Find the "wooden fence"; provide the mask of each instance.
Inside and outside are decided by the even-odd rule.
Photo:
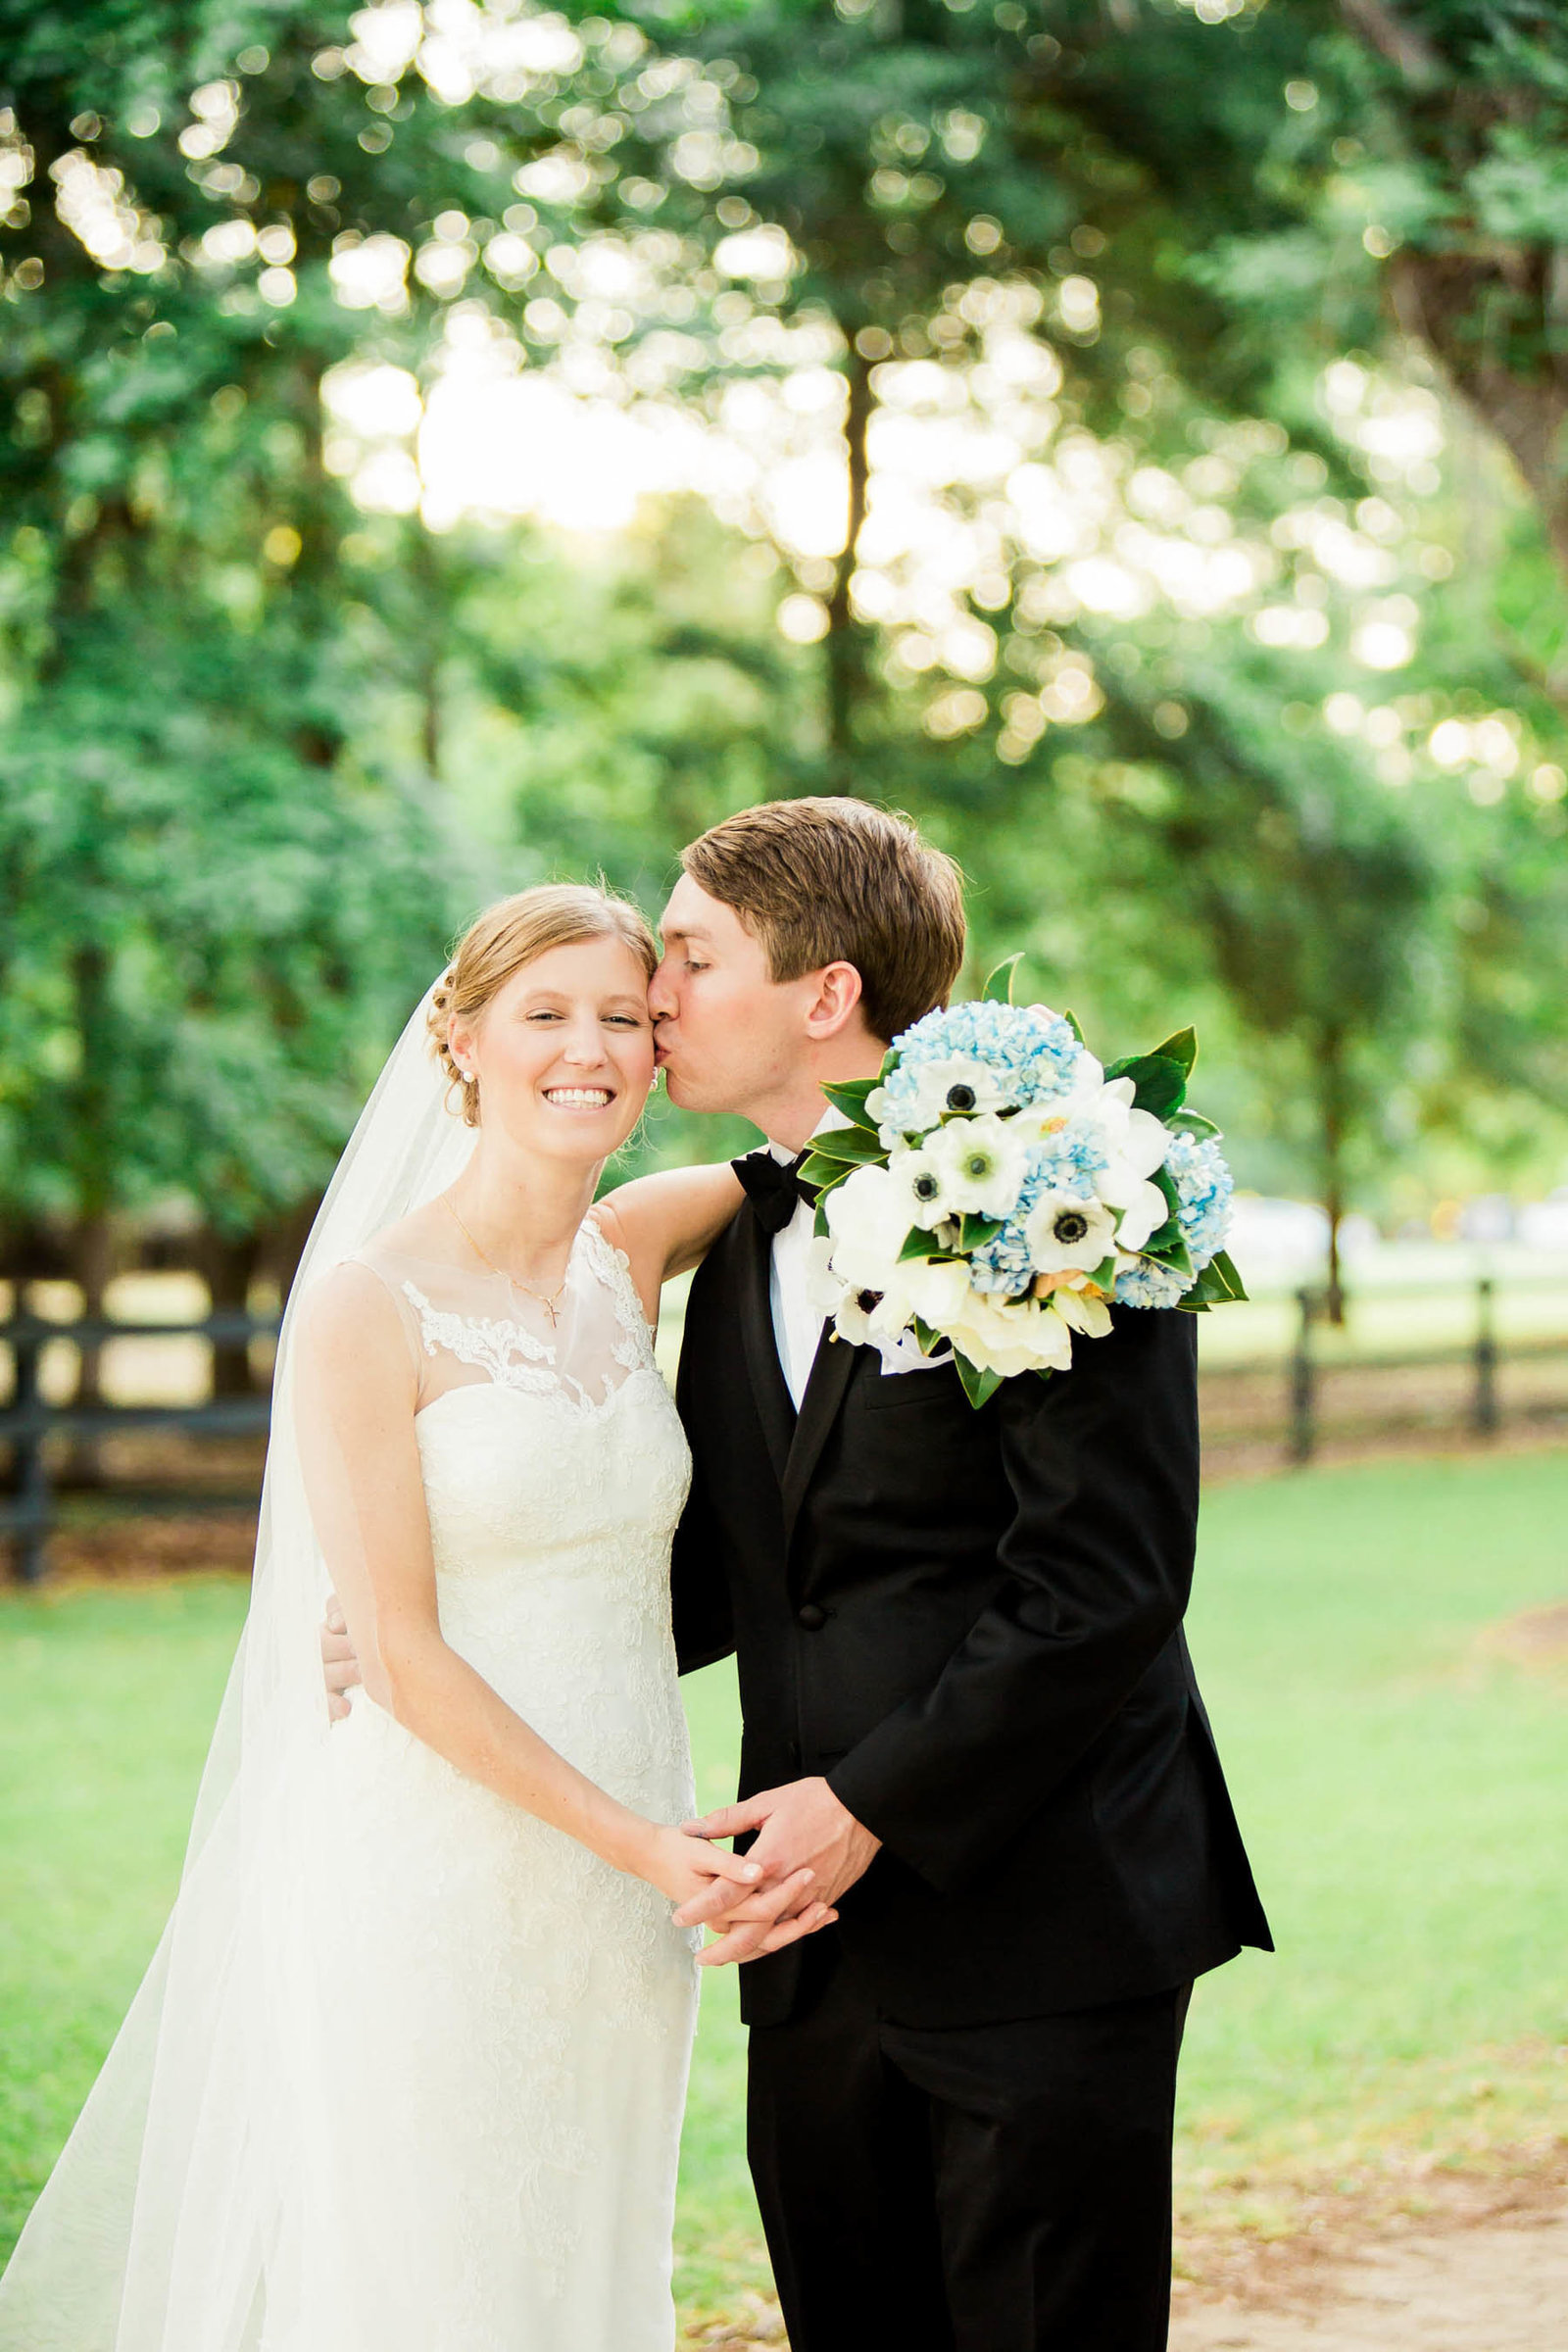
[[[1563,1309],[1553,1328],[1499,1336],[1498,1307],[1502,1291],[1538,1302],[1551,1285],[1519,1278],[1473,1282],[1468,1333],[1437,1345],[1349,1352],[1328,1328],[1322,1292],[1306,1288],[1294,1296],[1294,1343],[1250,1360],[1206,1359],[1201,1375],[1205,1450],[1211,1465],[1309,1461],[1327,1445],[1396,1442],[1417,1431],[1442,1436],[1462,1431],[1484,1440],[1507,1423],[1533,1420],[1568,1431],[1568,1281],[1557,1280]],[[10,1545],[14,1576],[30,1585],[46,1573],[51,1534],[61,1522],[60,1466],[65,1444],[143,1431],[175,1431],[205,1440],[265,1438],[270,1402],[260,1383],[254,1394],[166,1403],[87,1402],[45,1396],[39,1369],[46,1348],[65,1342],[81,1354],[120,1341],[199,1340],[229,1353],[277,1337],[278,1317],[226,1311],[175,1322],[48,1318],[29,1311],[20,1285],[16,1310],[0,1320],[0,1368],[10,1365],[9,1396],[0,1407],[0,1463],[9,1458],[9,1476],[0,1496],[0,1538]],[[149,1485],[109,1469],[93,1494],[113,1513],[255,1508],[258,1447],[248,1447],[232,1493],[220,1494],[179,1470]],[[1398,1298],[1455,1302],[1462,1292],[1430,1286],[1367,1289],[1350,1305],[1371,1317]]]
[[[1348,1302],[1348,1323],[1363,1335],[1352,1345],[1332,1330],[1323,1290],[1303,1287],[1291,1298],[1293,1336],[1286,1350],[1266,1358],[1205,1360],[1201,1377],[1206,1450],[1220,1462],[1251,1436],[1294,1464],[1306,1464],[1329,1446],[1388,1444],[1416,1436],[1463,1434],[1484,1442],[1507,1425],[1535,1424],[1568,1433],[1568,1281],[1548,1275],[1540,1279],[1480,1277],[1463,1286],[1385,1285],[1364,1290]],[[1449,1336],[1381,1348],[1366,1344],[1366,1328],[1406,1304],[1448,1309]],[[1507,1302],[1530,1306],[1534,1328],[1499,1331],[1499,1309]]]
[[[36,1583],[46,1572],[50,1536],[59,1518],[54,1440],[100,1439],[134,1430],[175,1429],[206,1437],[266,1436],[271,1400],[267,1394],[211,1397],[200,1403],[150,1404],[53,1402],[43,1396],[38,1373],[45,1347],[65,1340],[80,1350],[96,1349],[116,1340],[201,1339],[218,1348],[240,1348],[257,1340],[276,1340],[280,1318],[225,1310],[193,1320],[155,1324],[103,1318],[50,1319],[20,1308],[0,1323],[0,1344],[11,1364],[11,1395],[0,1414],[0,1443],[10,1453],[10,1492],[0,1496],[0,1533],[11,1541],[14,1575],[24,1584]],[[213,1495],[175,1489],[145,1495],[122,1492],[115,1496],[121,1507],[168,1510],[213,1508]],[[247,1507],[255,1501],[253,1494],[232,1498]]]

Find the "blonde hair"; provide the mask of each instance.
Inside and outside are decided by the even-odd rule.
[[[448,967],[432,991],[427,1018],[432,1050],[452,1083],[462,1088],[462,1115],[466,1126],[478,1125],[478,1082],[459,1069],[447,1036],[453,1019],[473,1020],[519,969],[556,948],[603,939],[618,941],[630,950],[651,979],[659,961],[656,941],[640,909],[607,890],[589,885],[548,884],[518,892],[482,910],[458,943]]]

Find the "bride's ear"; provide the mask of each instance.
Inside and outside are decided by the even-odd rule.
[[[858,969],[846,960],[828,964],[815,976],[816,992],[807,1012],[807,1031],[813,1042],[825,1042],[842,1034],[854,1021],[863,994],[861,977]]]
[[[471,1082],[476,1075],[474,1035],[470,1024],[455,1015],[448,1025],[447,1039],[449,1055],[461,1078]]]

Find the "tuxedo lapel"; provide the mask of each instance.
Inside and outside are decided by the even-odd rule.
[[[841,1406],[855,1364],[858,1349],[824,1329],[811,1368],[783,1477],[783,1499],[786,1540],[792,1534],[795,1520],[825,1441]]]
[[[771,1239],[759,1218],[743,1204],[740,1235],[740,1319],[745,1354],[753,1393],[775,1476],[783,1483],[797,1418],[779,1358],[773,1328],[769,1289]]]

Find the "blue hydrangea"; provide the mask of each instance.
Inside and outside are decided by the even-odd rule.
[[[1068,1092],[1081,1048],[1068,1022],[1042,1006],[1015,1006],[985,1001],[970,1001],[928,1014],[892,1042],[899,1063],[885,1083],[891,1108],[887,1125],[896,1125],[900,1117],[912,1117],[919,1072],[926,1064],[957,1056],[980,1061],[993,1071],[1011,1104],[1024,1107]]]
[[[1120,1273],[1115,1280],[1114,1298],[1118,1304],[1138,1308],[1175,1307],[1189,1287],[1185,1277],[1147,1257]]]
[[[1196,1270],[1201,1271],[1224,1246],[1231,1220],[1234,1179],[1213,1138],[1194,1138],[1180,1133],[1173,1134],[1164,1164],[1177,1185],[1178,1222]]]
[[[971,1279],[976,1290],[1016,1296],[1028,1287],[1033,1271],[1025,1224],[1038,1200],[1046,1193],[1060,1193],[1087,1200],[1097,1198],[1099,1179],[1108,1165],[1102,1139],[1091,1119],[1079,1116],[1030,1150],[1026,1172],[1013,1212],[991,1242],[972,1254]]]
[[[1082,1198],[1097,1197],[1099,1181],[1109,1165],[1103,1138],[1099,1126],[1090,1118],[1082,1115],[1069,1119],[1065,1126],[1044,1139],[1030,1151],[1025,1186],[1029,1204],[1044,1192],[1056,1191]]]
[[[1029,1249],[1021,1219],[1015,1214],[991,1242],[975,1251],[970,1259],[970,1278],[973,1288],[983,1293],[1016,1296],[1027,1290],[1034,1276]]]

